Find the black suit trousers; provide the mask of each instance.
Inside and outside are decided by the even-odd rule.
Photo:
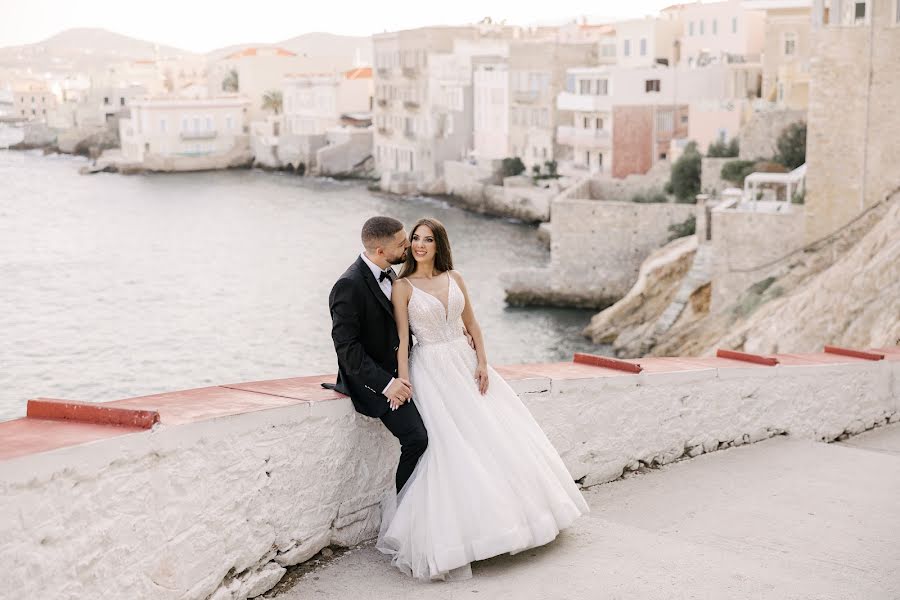
[[[419,459],[426,450],[428,443],[427,432],[421,417],[413,401],[408,401],[401,405],[396,411],[390,410],[380,418],[390,432],[401,442],[401,454],[396,474],[396,489],[398,493],[410,477]]]

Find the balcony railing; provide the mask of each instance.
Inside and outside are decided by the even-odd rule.
[[[403,102],[403,104],[405,108],[413,110],[419,108],[420,106],[419,102],[412,100],[408,100]]]
[[[569,126],[559,126],[557,130],[557,143],[564,145],[595,148],[609,147],[611,137],[609,129],[586,129]]]
[[[182,131],[180,134],[180,139],[185,140],[201,140],[212,139],[217,136],[217,130],[204,130],[202,131]]]

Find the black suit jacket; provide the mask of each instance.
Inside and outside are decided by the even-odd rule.
[[[397,352],[399,340],[391,303],[384,294],[368,265],[359,257],[334,284],[329,297],[329,303],[332,322],[332,336],[338,360],[338,377],[334,389],[350,396],[357,411],[367,416],[379,418],[388,412],[389,404],[386,397],[381,393],[393,377],[397,377]]]

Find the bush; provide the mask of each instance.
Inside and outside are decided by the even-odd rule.
[[[532,171],[533,175],[535,178],[541,175],[541,170],[539,165],[536,164],[532,166]]]
[[[707,151],[707,157],[737,157],[739,154],[739,144],[737,138],[733,138],[727,145],[724,141],[720,141],[710,144]]]
[[[684,202],[691,203],[696,202],[696,195],[700,192],[701,170],[701,156],[697,148],[696,142],[690,142],[685,148],[683,153],[673,165],[671,172],[670,187],[678,202]]]
[[[805,204],[805,190],[794,193],[791,199],[791,203],[801,205]]]
[[[696,217],[692,215],[682,223],[673,224],[669,226],[668,229],[670,233],[668,240],[672,241],[679,238],[696,234]]]
[[[649,191],[645,193],[641,193],[635,194],[630,201],[637,203],[665,203],[669,201],[665,193],[658,191]]]
[[[755,161],[736,160],[727,162],[721,167],[720,176],[722,179],[731,183],[738,187],[742,187],[744,182],[745,177],[754,171]]]
[[[799,121],[788,126],[783,129],[776,142],[777,152],[775,161],[786,167],[790,170],[795,169],[806,162],[806,142],[807,126],[805,121]]]
[[[503,177],[517,176],[524,172],[526,169],[525,165],[519,157],[510,157],[502,159],[501,168],[501,172]]]

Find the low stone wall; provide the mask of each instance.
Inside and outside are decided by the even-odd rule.
[[[4,588],[17,598],[62,598],[182,600],[241,600],[264,593],[284,575],[284,567],[304,561],[329,544],[348,546],[376,536],[380,518],[379,501],[390,488],[397,457],[396,443],[379,422],[357,415],[348,399],[320,389],[317,382],[334,379],[326,376],[208,388],[127,400],[101,405],[158,410],[162,421],[149,431],[30,418],[0,424],[0,560],[4,566]],[[830,441],[845,433],[854,433],[900,418],[900,349],[881,362],[823,354],[781,356],[777,368],[718,358],[641,359],[642,374],[571,363],[500,368],[560,453],[575,480],[592,485],[616,479],[627,469],[666,464],[675,460],[784,433],[805,439]]]
[[[620,202],[557,198],[552,205],[551,263],[549,269],[527,269],[505,274],[507,301],[513,304],[572,306],[590,308],[604,308],[621,299],[636,282],[641,263],[654,251],[667,243],[671,234],[668,227],[687,221],[694,213],[694,206],[688,204]]]
[[[373,146],[373,138],[371,130],[351,131],[330,135],[330,144],[316,151],[316,172],[321,175],[341,175],[354,173],[365,160],[372,156]]]
[[[646,174],[635,174],[622,178],[614,178],[610,176],[596,176],[591,179],[590,196],[583,197],[601,200],[626,201],[631,201],[634,196],[640,194],[645,194],[663,191],[670,178],[671,170],[671,163],[667,161],[658,161]]]
[[[134,170],[141,170],[163,172],[178,172],[216,170],[234,168],[249,167],[253,161],[253,154],[250,148],[249,138],[245,136],[235,138],[235,146],[226,153],[213,155],[199,156],[164,156],[156,154],[146,154],[142,164],[127,164],[114,165],[123,171]]]
[[[550,205],[557,192],[553,189],[535,186],[530,178],[524,177],[507,178],[502,185],[494,185],[497,178],[489,167],[470,164],[458,161],[445,161],[444,166],[444,175],[443,179],[446,194],[452,197],[454,203],[469,210],[486,214],[514,218],[533,223],[550,221]]]
[[[804,229],[804,206],[781,202],[759,202],[755,211],[752,203],[735,208],[727,208],[723,205],[712,210],[712,245],[713,249],[711,310],[715,311],[736,301],[753,285],[764,281],[787,267],[778,261],[802,244]]]

